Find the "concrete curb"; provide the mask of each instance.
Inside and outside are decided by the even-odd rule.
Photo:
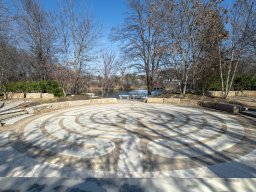
[[[29,114],[46,112],[49,111],[56,110],[69,107],[73,107],[77,106],[93,104],[116,104],[118,103],[116,98],[107,98],[103,99],[95,99],[85,100],[69,101],[53,103],[39,105],[26,108],[26,112],[27,110]]]

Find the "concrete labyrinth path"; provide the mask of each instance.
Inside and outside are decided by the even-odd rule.
[[[0,177],[69,177],[83,178],[87,177],[108,178],[157,178],[168,177],[191,178],[213,177],[230,178],[252,178],[256,176],[256,130],[252,123],[237,117],[222,113],[195,108],[179,107],[171,105],[157,104],[139,104],[91,105],[61,110],[50,113],[32,117],[14,126],[14,129],[0,133],[0,155],[1,159],[0,166]]]

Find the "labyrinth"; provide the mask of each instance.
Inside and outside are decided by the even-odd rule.
[[[1,176],[52,176],[52,174],[64,177],[82,177],[86,176],[99,177],[153,177],[166,176],[189,177],[217,177],[212,170],[224,168],[229,171],[227,164],[233,162],[243,163],[251,167],[240,172],[254,178],[256,174],[254,167],[256,158],[255,154],[256,128],[235,116],[213,111],[204,110],[199,108],[191,108],[160,104],[137,104],[90,105],[56,111],[30,118],[16,125],[15,129],[2,133],[1,150],[0,155],[5,158],[6,163],[1,162],[0,172]],[[231,176],[235,169],[231,167],[230,172]]]

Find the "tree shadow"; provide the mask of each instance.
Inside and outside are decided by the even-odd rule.
[[[186,185],[198,185],[203,186],[209,191],[214,191],[217,189],[208,180],[198,178],[195,174],[196,180],[191,184],[183,183],[177,178],[166,177],[164,171],[159,169],[159,177],[163,177],[164,181],[169,181],[164,188],[159,189],[162,181],[157,179],[152,172],[146,175],[152,179],[143,179],[141,178],[133,179],[134,173],[130,172],[127,164],[123,170],[118,170],[116,165],[112,176],[107,174],[108,179],[92,178],[88,178],[81,180],[84,174],[77,174],[76,169],[81,165],[83,171],[91,171],[92,175],[98,172],[108,172],[113,162],[108,158],[101,166],[94,160],[102,156],[100,152],[95,150],[93,154],[95,158],[86,160],[77,158],[72,160],[66,160],[57,155],[62,151],[69,150],[79,153],[81,146],[80,142],[75,142],[75,139],[86,137],[83,135],[74,136],[78,132],[72,131],[67,131],[73,127],[65,127],[65,138],[58,138],[58,132],[44,133],[44,135],[37,135],[36,141],[32,143],[24,138],[22,138],[23,134],[17,135],[13,131],[9,136],[9,140],[0,146],[1,159],[0,160],[0,175],[5,177],[8,176],[11,182],[10,191],[20,190],[15,188],[15,186],[27,188],[23,191],[45,191],[50,188],[54,191],[139,191],[148,191],[148,189],[155,191],[167,190],[172,186],[183,191],[187,190]],[[189,133],[197,134],[197,132],[188,132],[188,134],[181,134],[180,130],[184,125],[189,124],[196,126],[202,126],[196,131],[202,131],[204,128],[211,129],[221,135],[227,133],[226,129],[222,130],[213,126],[202,123],[201,118],[201,114],[194,114],[188,111],[186,119],[177,126],[169,126],[175,119],[157,122],[152,122],[157,126],[161,126],[161,129],[155,129],[137,118],[141,131],[125,128],[125,121],[121,120],[117,122],[110,120],[107,126],[117,127],[122,130],[128,135],[135,135],[141,139],[158,144],[165,148],[176,151],[184,156],[191,159],[191,161],[205,167],[217,177],[222,178],[227,190],[237,191],[228,179],[225,184],[226,178],[255,178],[256,174],[256,169],[250,165],[235,160],[242,155],[241,154],[245,155],[254,150],[256,143],[255,138],[256,134],[255,127],[247,123],[241,124],[251,131],[241,139],[241,134],[234,132],[228,133],[229,137],[242,140],[237,144],[248,150],[234,152],[228,151],[221,152],[213,148],[206,143],[191,137],[189,137]],[[158,120],[154,115],[158,114],[162,114],[166,116],[181,115],[181,111],[170,111],[169,113],[158,108],[151,107],[139,108],[134,107],[132,111],[138,113],[144,113],[147,109],[147,113],[152,115],[152,119]],[[49,164],[49,159],[54,158],[58,159],[57,164],[63,164],[64,166],[56,167],[57,177],[53,181],[41,177],[47,176],[50,172],[54,171],[51,166],[47,171],[47,166],[40,169],[33,170],[35,165]],[[169,146],[167,142],[160,143],[155,140],[155,137],[171,142],[178,143],[180,148],[189,148],[197,153],[203,155],[191,157],[189,153]],[[96,129],[101,125],[105,126],[109,116],[105,114],[97,118],[95,114],[90,120],[95,126],[90,126],[90,129]],[[35,180],[31,180],[31,184],[24,184],[23,186],[21,181],[23,176],[30,177],[39,177]],[[213,112],[209,113],[204,111],[209,119],[211,118],[222,121],[220,117]],[[149,154],[148,165],[156,168],[162,164],[155,165],[157,162],[149,156],[154,154]],[[65,177],[73,178],[77,177],[79,181],[67,184]],[[255,181],[250,180],[242,182],[248,182],[248,186],[247,191],[250,191]],[[190,142],[196,144],[192,147],[178,137],[187,138]],[[37,147],[37,141],[41,141],[43,137],[47,138],[52,142],[44,143],[39,142]],[[128,164],[133,161],[128,154],[124,154]],[[224,121],[228,124],[236,123],[236,121],[227,119]],[[103,145],[102,149],[109,157],[107,147]],[[119,114],[117,118],[122,119],[122,115],[130,116],[124,111],[123,115]],[[6,140],[4,135],[0,133],[0,140]],[[168,135],[168,130],[179,136]],[[207,149],[212,155],[207,155],[203,149]],[[102,137],[102,135],[96,135],[92,138],[97,139]],[[59,147],[64,143],[68,144],[64,148]],[[58,151],[52,151],[49,149],[61,149]],[[128,179],[119,178],[125,175]],[[4,182],[0,179],[0,186]],[[133,167],[134,171],[139,167]],[[145,168],[141,174],[145,174]],[[132,147],[128,145],[127,150]],[[72,161],[69,163],[65,163],[65,161]],[[135,118],[131,113],[130,117]],[[63,120],[61,126],[64,127]],[[44,150],[39,148],[44,146]],[[49,125],[53,122],[48,121]],[[120,177],[115,179],[113,176]],[[111,130],[105,131],[111,133]],[[18,176],[22,178],[13,178]],[[119,172],[119,176],[115,175]],[[148,132],[154,135],[147,134]]]

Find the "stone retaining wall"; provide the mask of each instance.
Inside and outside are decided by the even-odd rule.
[[[83,100],[71,101],[61,102],[45,104],[35,106],[27,108],[26,110],[30,113],[40,113],[55,110],[70,107],[80,106],[84,105],[93,104],[115,104],[117,103],[117,99],[113,98],[108,98],[104,99],[97,99]]]
[[[29,99],[40,99],[41,97],[41,93],[26,93],[26,98]]]
[[[41,96],[42,99],[53,99],[54,97],[54,95],[49,93],[42,93]]]
[[[8,92],[10,93],[5,93],[4,95],[4,99],[24,99],[25,98],[25,94],[23,93],[14,93]]]
[[[105,98],[103,99],[92,99],[88,100],[90,101],[90,104],[113,104],[117,103],[117,99],[115,98]]]
[[[53,99],[54,97],[54,95],[50,93],[25,93],[27,94],[23,93],[16,93],[8,92],[10,93],[5,93],[4,95],[4,99],[25,99],[23,98],[32,99]]]
[[[193,100],[189,99],[173,98],[152,98],[148,97],[150,98],[145,98],[145,102],[148,103],[162,103],[178,105],[193,106],[200,106],[208,108],[214,109],[231,113],[238,113],[243,110],[243,106],[241,105],[225,103],[215,102],[207,101]]]
[[[148,97],[150,98],[146,98],[145,101],[147,103],[165,103],[179,105],[196,106],[198,105],[199,100],[184,99],[178,98],[154,98]]]
[[[242,96],[252,97],[256,97],[256,91],[243,91],[242,94]]]
[[[247,97],[256,97],[256,91],[250,91],[244,90],[246,91],[230,91],[228,97],[242,96]],[[209,96],[216,97],[222,97],[221,91],[210,91],[208,92]]]

